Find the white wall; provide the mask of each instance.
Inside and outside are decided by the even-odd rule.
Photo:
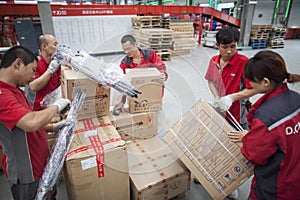
[[[83,50],[91,54],[106,53],[117,52],[122,51],[121,45],[120,41],[122,36],[129,33],[131,29],[131,15],[116,15],[112,16],[65,16],[53,17],[53,20],[56,38],[62,44],[66,44],[70,46],[73,50]]]
[[[253,23],[251,24],[271,24],[272,22],[273,13],[275,5],[275,1],[258,1],[256,5],[253,19]],[[259,14],[262,14],[262,17],[260,18],[258,18]]]
[[[290,11],[290,15],[288,23],[288,27],[291,28],[300,28],[300,0],[294,0]]]

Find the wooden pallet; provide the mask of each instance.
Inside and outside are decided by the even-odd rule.
[[[161,27],[161,17],[159,16],[140,16],[136,17],[132,17],[131,20],[132,27],[136,29],[145,28],[157,28]]]
[[[163,61],[170,61],[171,59],[171,52],[167,49],[158,49],[160,50],[155,50],[158,56],[160,56]]]

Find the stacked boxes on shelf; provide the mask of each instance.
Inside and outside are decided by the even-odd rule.
[[[250,42],[249,44],[252,48],[253,49],[263,49],[267,47],[267,43],[269,36],[269,34],[272,30],[272,25],[270,24],[262,24],[260,25],[252,25],[250,38]]]
[[[269,35],[268,43],[268,47],[275,48],[284,48],[284,40],[286,32],[286,28],[273,28]]]
[[[171,56],[173,57],[184,56],[190,55],[196,44],[194,37],[194,31],[193,20],[181,20],[171,19],[169,23],[169,27],[173,32],[173,41],[172,52]]]

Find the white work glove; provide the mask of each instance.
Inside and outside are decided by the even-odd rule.
[[[67,106],[70,106],[71,103],[69,99],[68,99],[60,98],[62,99],[58,99],[51,105],[54,105],[58,107],[58,111],[57,113],[62,115],[66,113],[65,112],[68,110]]]
[[[49,71],[52,75],[56,72],[57,72],[60,66],[59,62],[56,60],[52,60],[49,65],[47,71]]]
[[[209,102],[210,105],[215,108],[218,108],[218,102],[220,98],[218,97],[213,97],[211,102]]]
[[[166,75],[163,71],[163,73],[161,73],[159,80],[159,81],[163,86],[166,79]]]
[[[61,121],[60,121],[56,123],[53,124],[53,132],[57,132],[64,127],[70,125],[71,123],[69,121],[63,120]]]
[[[232,96],[230,95],[226,95],[228,96],[224,96],[220,98],[217,102],[217,108],[221,111],[223,112],[228,111],[228,110],[231,106],[234,100]]]

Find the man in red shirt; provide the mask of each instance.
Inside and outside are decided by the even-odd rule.
[[[120,66],[124,74],[126,69],[131,68],[139,68],[156,67],[161,73],[161,78],[160,80],[162,83],[167,80],[168,76],[165,63],[162,60],[156,53],[154,50],[150,49],[143,49],[138,47],[137,44],[136,40],[132,35],[128,34],[129,35],[124,35],[121,40],[122,47],[126,55],[122,60]],[[123,96],[121,102],[115,106],[114,110],[114,114],[119,114],[123,108],[126,100],[126,96]]]
[[[210,61],[205,77],[208,82],[209,89],[213,95],[214,101],[214,105],[220,112],[226,112],[226,118],[229,123],[239,130],[241,126],[244,129],[248,129],[248,124],[246,118],[248,112],[245,105],[249,97],[256,94],[248,80],[243,78],[243,70],[248,58],[242,55],[239,55],[237,51],[237,42],[239,41],[240,33],[238,29],[233,27],[225,27],[216,34],[216,45],[219,50],[219,55],[213,56]],[[227,197],[233,199],[238,199],[238,190],[236,190]],[[199,181],[195,180],[193,181],[196,183]]]
[[[218,32],[216,36],[217,46],[219,50],[220,54],[212,57],[209,64],[205,77],[207,79],[209,88],[213,95],[213,97],[216,101],[215,106],[223,112],[228,111],[230,112],[239,124],[241,124],[244,129],[248,129],[246,117],[247,111],[245,104],[245,101],[250,97],[256,94],[248,80],[243,78],[243,71],[245,63],[248,61],[248,58],[242,55],[239,55],[237,51],[237,43],[239,39],[240,34],[237,28],[231,27],[226,27]],[[234,124],[231,118],[227,112],[227,119],[233,126]]]
[[[11,186],[11,191],[14,199],[30,200],[34,198],[37,191],[39,179],[41,178],[49,153],[46,136],[40,129],[44,128],[51,120],[56,113],[61,113],[70,102],[68,99],[57,99],[52,105],[45,109],[40,111],[32,111],[32,107],[26,98],[24,91],[20,89],[30,82],[34,77],[34,73],[37,68],[37,59],[31,51],[21,46],[16,46],[11,48],[3,55],[0,67],[0,97],[3,101],[0,101],[0,146],[3,148],[4,158],[2,162],[3,169]]]
[[[40,52],[40,58],[38,62],[38,67],[35,73],[35,79],[31,82],[30,82],[29,86],[32,91],[36,92],[34,103],[34,110],[41,110],[46,106],[42,106],[41,103],[47,94],[49,94],[60,86],[60,76],[59,63],[55,60],[51,61],[51,57],[56,51],[58,43],[54,36],[48,34],[44,34],[39,37]]]

